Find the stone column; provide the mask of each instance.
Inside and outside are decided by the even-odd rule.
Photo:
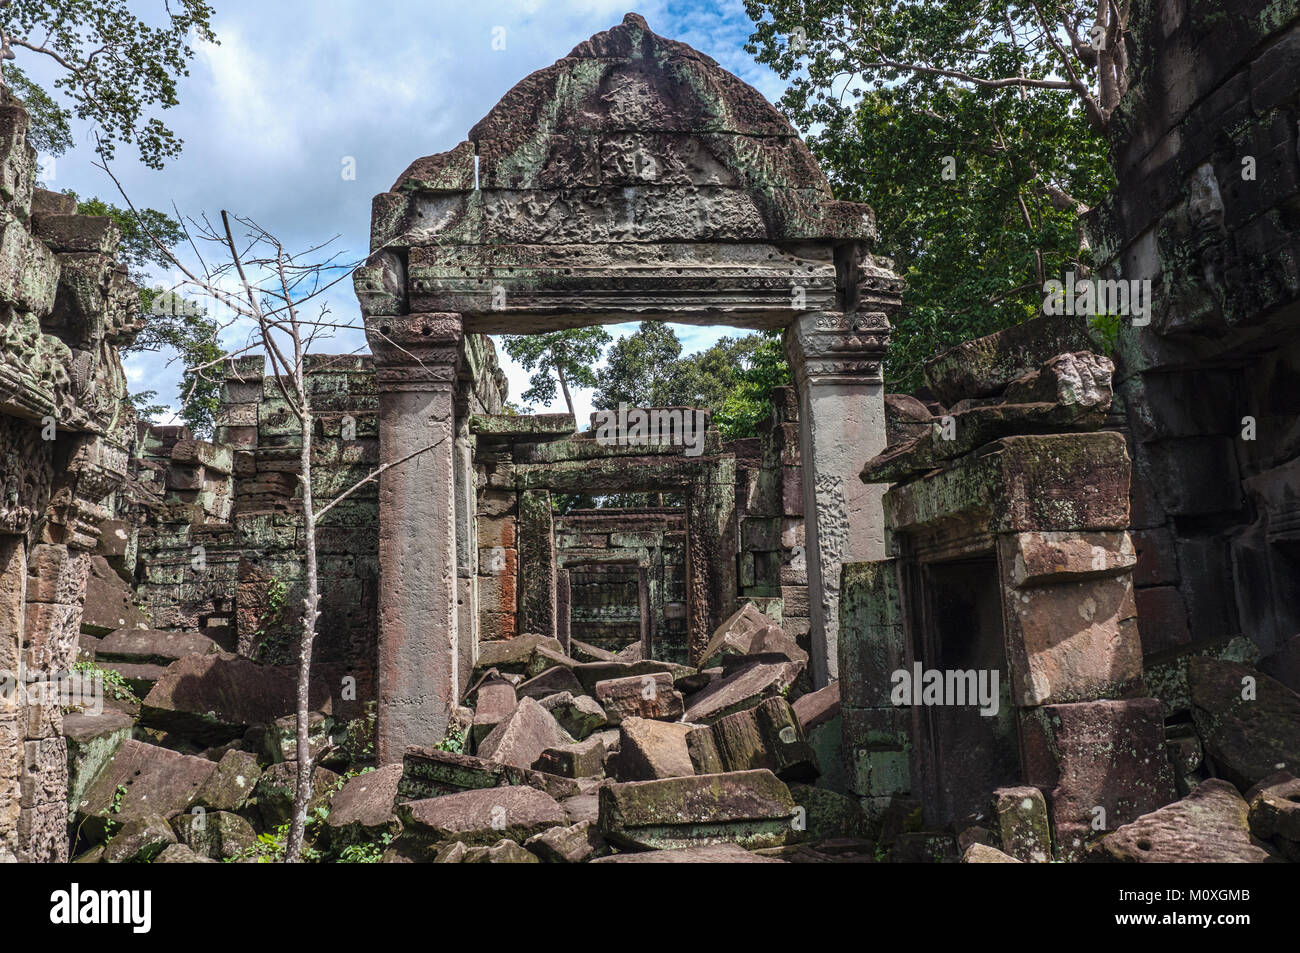
[[[473,463],[474,438],[469,431],[470,400],[463,398],[456,403],[457,416],[455,448],[457,596],[459,646],[458,651],[458,677],[461,685],[467,685],[477,658],[476,629],[478,613],[476,577],[478,569],[477,528],[476,511],[477,505]]]
[[[786,330],[786,350],[796,380],[800,405],[800,442],[809,596],[812,677],[816,688],[838,678],[837,638],[839,611],[840,569],[843,563],[881,559],[886,556],[881,498],[886,487],[863,484],[858,476],[865,461],[884,449],[886,443],[882,367],[890,326],[884,309],[846,314],[818,312],[803,314]]]
[[[688,614],[688,664],[694,664],[699,661],[714,631],[732,611],[738,591],[736,578],[737,548],[735,508],[735,457],[724,457],[712,466],[704,467],[696,480],[688,486],[686,496],[687,528],[686,570]]]
[[[400,761],[408,745],[430,746],[441,740],[459,697],[455,453],[455,385],[463,335],[459,314],[433,313],[367,318],[367,335],[375,360],[380,401],[379,428],[381,465],[392,465],[379,476],[379,549],[377,754],[380,765]]]
[[[550,492],[543,490],[525,490],[520,494],[518,535],[519,557],[519,607],[518,630],[519,634],[532,633],[552,637],[556,635],[556,611],[557,595],[556,562]]]

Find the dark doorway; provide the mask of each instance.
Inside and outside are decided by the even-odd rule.
[[[926,792],[927,824],[941,826],[989,810],[989,795],[996,787],[1019,784],[1021,775],[1015,711],[1012,705],[1005,652],[1000,591],[996,559],[990,556],[926,565],[921,572],[924,599],[918,601],[923,614],[914,655],[924,669],[942,672],[974,672],[991,691],[993,671],[997,673],[997,714],[982,714],[979,704],[920,706],[921,739],[927,744],[925,779],[932,790]]]

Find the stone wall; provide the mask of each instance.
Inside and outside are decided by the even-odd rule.
[[[996,791],[1027,783],[1044,791],[1058,858],[1079,858],[1092,840],[1174,799],[1173,773],[1165,753],[1163,709],[1145,691],[1132,573],[1137,559],[1129,532],[1129,462],[1122,435],[1109,429],[1113,365],[1092,350],[1084,321],[1046,317],[960,346],[930,361],[925,371],[942,413],[915,437],[906,434],[863,468],[863,481],[893,484],[883,499],[895,558],[844,567],[840,646],[844,743],[851,788],[878,817],[914,798],[930,830],[957,829],[988,809]],[[987,677],[987,698],[899,698],[898,672],[911,685],[914,671]]]
[[[114,256],[119,236],[110,218],[77,215],[73,198],[35,189],[36,152],[27,140],[29,116],[5,94],[0,110],[0,533],[0,860],[67,860],[67,752],[57,691],[75,657],[91,557],[109,510],[105,502],[126,479],[135,423],[117,350],[139,330],[138,296]]]
[[[1134,6],[1132,85],[1112,120],[1110,135],[1119,188],[1090,216],[1089,231],[1106,276],[1151,281],[1154,305],[1149,326],[1123,328],[1119,337],[1117,398],[1134,462],[1132,525],[1137,553],[1137,606],[1144,650],[1160,664],[1179,654],[1221,650],[1230,639],[1243,634],[1266,656],[1300,631],[1300,508],[1295,488],[1300,478],[1299,398],[1300,348],[1295,332],[1300,303],[1300,227],[1293,210],[1300,192],[1297,126],[1300,115],[1300,3],[1242,0],[1231,7],[1204,0],[1156,0]]]
[[[274,376],[266,375],[264,358],[258,356],[230,361],[223,386],[216,438],[233,449],[236,487],[233,527],[238,560],[235,596],[237,644],[240,655],[280,665],[296,658],[297,606],[301,605],[305,569],[302,558],[302,536],[299,427]],[[377,487],[372,481],[359,489],[322,517],[316,532],[322,603],[314,657],[323,662],[348,662],[369,669],[373,664],[375,637],[375,598],[378,574],[376,523]],[[367,356],[309,355],[305,378],[315,420],[312,477],[317,509],[371,473],[377,465],[377,403],[373,364]]]

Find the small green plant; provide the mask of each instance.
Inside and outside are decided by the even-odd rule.
[[[81,660],[73,663],[72,670],[81,674],[99,679],[108,689],[116,700],[138,704],[140,700],[120,673],[114,670],[102,668],[92,661],[88,660]]]
[[[289,828],[289,823],[285,822],[272,831],[259,834],[256,842],[233,856],[226,859],[227,863],[254,859],[259,863],[278,863],[284,860]],[[301,854],[303,862],[318,862],[323,858],[320,851],[304,843]],[[309,831],[317,821],[316,817],[309,815],[305,826]]]
[[[259,621],[259,626],[254,635],[258,640],[258,655],[261,660],[269,664],[286,664],[291,661],[290,655],[289,636],[281,629],[290,588],[288,584],[277,578],[271,580],[267,588],[267,606]]]
[[[120,814],[123,799],[127,792],[126,785],[118,784],[115,788],[110,806],[100,815],[106,819],[105,828],[105,844],[111,841],[120,827],[120,823],[111,816]]]
[[[1089,323],[1105,353],[1108,356],[1114,353],[1122,325],[1122,316],[1115,314],[1096,314],[1090,318]]]
[[[465,733],[457,724],[450,724],[443,739],[434,746],[438,750],[455,753],[465,753]]]
[[[385,832],[377,841],[363,842],[346,846],[338,853],[338,863],[377,863],[381,862],[383,855],[393,838],[392,833]]]

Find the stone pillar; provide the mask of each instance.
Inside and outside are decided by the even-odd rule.
[[[377,754],[380,765],[400,761],[408,745],[433,746],[445,735],[450,713],[459,700],[456,530],[455,425],[455,385],[463,335],[459,314],[434,313],[368,317],[367,335],[375,360],[380,401],[379,428],[381,465],[392,465],[379,476],[379,549]]]
[[[567,569],[557,570],[556,581],[556,636],[566,653],[570,651],[571,629],[571,600],[570,575]]]
[[[686,494],[687,524],[686,572],[688,612],[688,662],[693,665],[700,659],[714,631],[732,611],[738,592],[736,577],[737,549],[735,503],[736,470],[734,457],[720,458],[715,466],[703,468],[699,478],[689,486]]]
[[[886,556],[882,504],[883,486],[863,484],[859,477],[863,462],[883,450],[886,444],[882,366],[890,328],[886,313],[882,310],[846,314],[815,312],[802,315],[787,329],[785,343],[800,397],[800,442],[810,614],[811,664],[814,686],[820,688],[838,677],[837,643],[840,571],[842,563],[877,560]]]
[[[525,490],[519,496],[519,609],[518,632],[556,637],[556,611],[557,595],[556,562],[550,492],[543,490]]]
[[[25,733],[21,707],[23,696],[19,679],[22,673],[20,636],[24,615],[26,579],[26,552],[25,537],[17,535],[0,535],[0,863],[16,862],[20,851],[18,825],[21,806],[20,780],[23,763]]]
[[[473,463],[474,440],[469,430],[469,400],[463,399],[457,402],[455,453],[457,605],[458,613],[458,678],[461,685],[467,685],[477,658],[477,641],[475,637],[478,613],[476,577],[478,568],[477,529],[476,511],[477,505]]]

